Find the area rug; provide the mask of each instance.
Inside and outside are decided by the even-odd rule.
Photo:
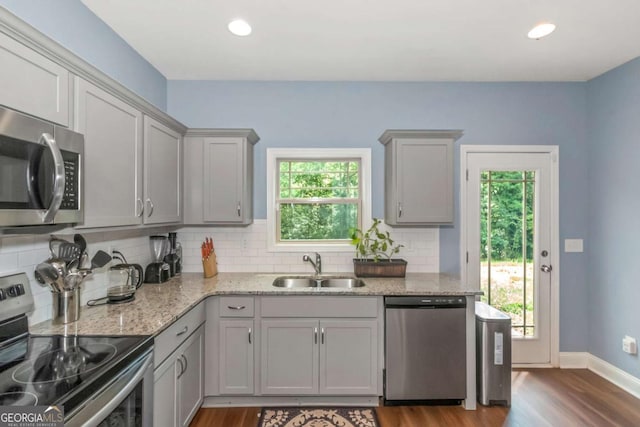
[[[320,407],[276,407],[274,408],[263,408],[260,414],[260,419],[257,427],[379,427],[375,410],[374,408],[336,407],[332,408]]]

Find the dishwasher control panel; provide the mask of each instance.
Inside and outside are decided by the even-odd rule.
[[[427,308],[459,308],[466,307],[466,297],[462,296],[420,296],[416,297],[410,296],[405,296],[401,297],[385,297],[385,307],[388,308],[392,307],[405,308],[413,307],[418,308],[422,307]]]

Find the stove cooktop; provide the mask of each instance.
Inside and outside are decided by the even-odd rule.
[[[63,405],[67,414],[88,397],[118,375],[118,372],[151,348],[153,341],[149,336],[125,336],[119,337],[97,336],[25,336],[0,348],[0,405]]]

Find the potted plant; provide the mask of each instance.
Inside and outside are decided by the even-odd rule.
[[[393,254],[398,254],[403,245],[397,244],[392,240],[388,231],[380,231],[378,227],[382,220],[375,218],[374,217],[372,226],[365,233],[357,228],[351,228],[350,232],[351,244],[355,246],[356,250],[356,256],[353,260],[354,264],[354,272],[357,277],[405,277],[407,261],[400,259],[392,259]]]

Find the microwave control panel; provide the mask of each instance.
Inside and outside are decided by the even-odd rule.
[[[75,210],[79,209],[79,184],[80,180],[79,171],[79,158],[78,154],[64,151],[62,151],[65,171],[65,186],[63,198],[60,209]]]

